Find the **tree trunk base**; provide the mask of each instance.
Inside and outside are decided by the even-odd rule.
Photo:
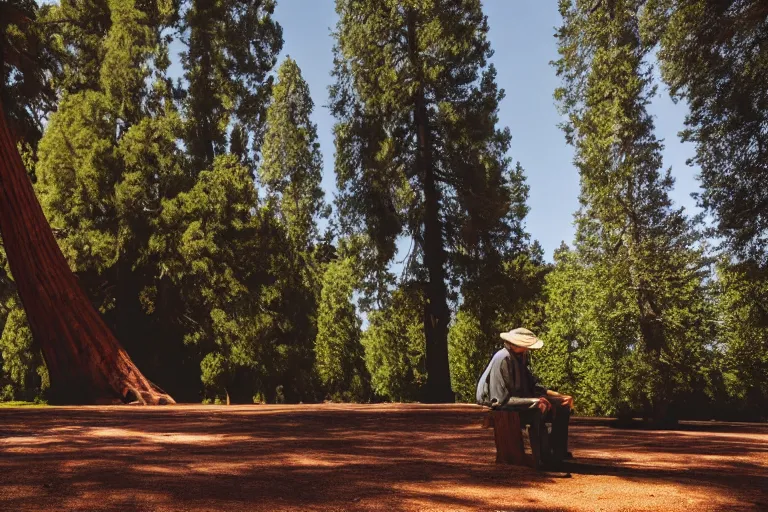
[[[60,249],[36,196],[7,123],[0,103],[0,229],[9,265],[31,330],[42,351],[50,377],[52,402],[73,404],[126,403],[136,402],[147,405],[174,404],[174,400],[142,375],[89,300],[70,268]]]
[[[48,395],[48,403],[54,405],[171,405],[176,403],[173,398],[158,387],[150,383],[150,388],[141,390],[125,382],[121,387],[126,388],[126,393],[122,396],[110,390],[96,390],[89,387],[77,389],[71,386],[61,385],[51,389]]]
[[[430,386],[428,382],[422,393],[422,402],[428,404],[444,404],[455,403],[455,395],[449,385],[445,386]]]

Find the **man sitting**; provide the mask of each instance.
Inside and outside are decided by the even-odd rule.
[[[573,457],[567,450],[568,440],[568,425],[573,401],[572,397],[549,390],[540,384],[528,367],[528,351],[542,348],[543,342],[530,331],[522,327],[500,334],[505,346],[494,355],[480,379],[477,389],[477,402],[495,409],[505,409],[519,412],[522,423],[531,425],[540,432],[543,449],[542,454],[543,462],[548,465],[555,465],[564,459]],[[545,424],[551,422],[552,430],[548,437]]]

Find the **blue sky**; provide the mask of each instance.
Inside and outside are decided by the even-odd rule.
[[[484,8],[489,20],[491,44],[495,54],[492,60],[497,68],[499,85],[506,90],[507,96],[501,105],[500,123],[510,128],[513,138],[510,156],[521,163],[525,169],[530,189],[529,205],[531,210],[526,223],[528,232],[543,245],[548,261],[562,240],[570,243],[573,237],[573,214],[578,207],[579,178],[572,161],[573,153],[556,124],[561,121],[553,100],[553,92],[560,82],[549,62],[557,57],[556,41],[553,34],[560,23],[557,2],[536,0],[484,0]],[[296,60],[309,84],[315,106],[314,119],[317,125],[325,163],[323,185],[330,198],[335,190],[332,129],[334,121],[327,108],[333,43],[330,33],[336,22],[333,0],[279,0],[275,16],[283,28],[285,42],[282,56],[289,55]],[[665,140],[664,165],[671,168],[677,181],[672,197],[676,204],[685,206],[688,211],[698,211],[690,194],[698,189],[695,170],[685,164],[686,159],[693,156],[693,145],[680,143],[678,135],[687,111],[685,104],[674,104],[669,98],[665,89],[661,88],[651,110],[656,119],[657,136]]]

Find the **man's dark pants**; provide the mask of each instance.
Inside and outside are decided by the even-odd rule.
[[[540,439],[541,445],[542,462],[548,464],[561,462],[565,457],[568,451],[568,431],[571,408],[562,406],[558,400],[548,398],[553,407],[542,417],[541,411],[537,409],[532,409],[520,412],[521,423],[531,425],[533,437]],[[551,432],[548,433],[547,423],[551,423]]]

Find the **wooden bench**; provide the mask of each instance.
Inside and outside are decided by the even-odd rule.
[[[539,432],[540,421],[533,421],[534,425],[526,425],[521,423],[519,412],[512,410],[498,410],[490,409],[484,419],[483,428],[493,428],[496,450],[496,463],[516,465],[524,465],[538,470],[541,463],[541,440]],[[526,453],[526,444],[529,445],[530,453]],[[541,414],[536,410],[533,414]],[[525,443],[526,436],[529,442]]]

